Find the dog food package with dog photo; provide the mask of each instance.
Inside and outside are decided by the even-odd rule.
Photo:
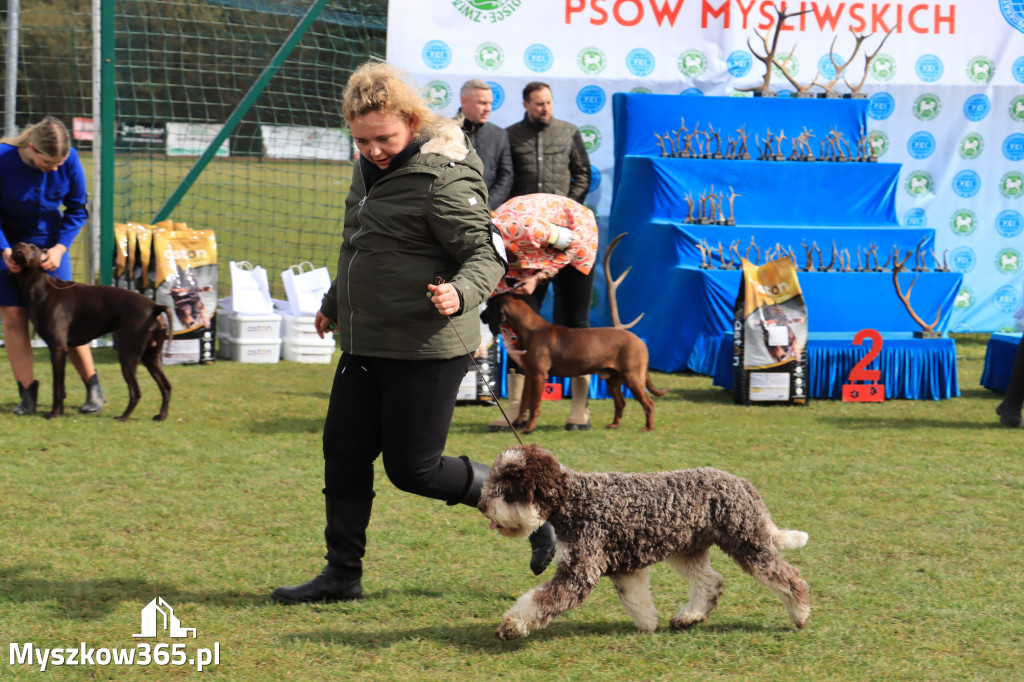
[[[170,364],[183,364],[210,363],[214,361],[216,327],[214,318],[218,299],[217,247],[214,232],[210,230],[174,230],[158,229],[153,232],[153,257],[155,261],[156,301],[169,307],[173,312],[173,329],[169,346],[164,355],[164,362]]]
[[[807,404],[809,397],[807,342],[808,335],[807,310],[797,277],[797,269],[791,258],[783,257],[758,266],[742,258],[743,278],[736,301],[733,331],[733,368],[735,401],[741,404],[766,403]]]

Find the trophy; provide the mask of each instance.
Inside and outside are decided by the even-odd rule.
[[[765,54],[761,55],[753,47],[748,36],[747,43],[751,53],[756,58],[765,64],[765,72],[762,83],[757,86],[736,89],[741,92],[753,92],[754,96],[770,97],[775,95],[770,89],[770,84],[777,46],[783,23],[789,18],[813,11],[809,9],[798,12],[787,12],[784,8],[780,10],[773,2],[771,6],[777,16],[774,34],[770,46],[767,33],[761,34],[755,29],[755,33],[763,43]]]

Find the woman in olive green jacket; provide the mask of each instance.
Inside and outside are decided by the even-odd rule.
[[[308,583],[275,589],[272,596],[281,603],[322,602],[361,599],[362,560],[373,497],[374,462],[380,455],[389,479],[398,489],[455,504],[476,506],[489,465],[443,455],[460,383],[471,366],[469,353],[479,345],[480,324],[477,311],[508,269],[502,239],[490,222],[480,160],[470,148],[458,123],[430,111],[413,86],[389,63],[367,63],[351,76],[343,96],[343,112],[360,155],[346,202],[345,222],[336,278],[315,319],[319,334],[335,330],[343,352],[336,372],[324,429],[325,486],[327,567]],[[540,533],[531,565],[542,570],[553,554],[553,533]]]

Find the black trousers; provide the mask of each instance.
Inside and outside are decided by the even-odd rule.
[[[459,386],[470,366],[469,355],[447,360],[407,361],[353,355],[343,352],[336,371],[323,433],[325,484],[324,493],[328,498],[373,498],[374,461],[381,455],[388,479],[400,490],[457,504],[468,489],[471,471],[463,459],[442,456],[453,415]]]
[[[564,266],[552,280],[543,282],[535,288],[533,294],[523,297],[535,311],[539,311],[546,296],[549,284],[553,285],[554,291],[553,314],[552,322],[557,325],[573,328],[590,328],[589,316],[593,293],[594,269],[586,276],[572,266]]]

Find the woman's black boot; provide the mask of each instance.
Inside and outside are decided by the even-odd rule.
[[[546,522],[529,536],[532,551],[530,563],[530,568],[535,575],[541,575],[554,557],[555,549],[555,537],[554,528]],[[448,504],[462,503],[474,507],[478,507],[483,484],[490,472],[490,468],[480,463],[472,461],[468,457],[462,456],[469,472],[469,479],[461,499]]]
[[[373,499],[331,498],[325,497],[327,524],[324,532],[327,551],[327,565],[320,574],[308,582],[294,586],[279,587],[272,592],[272,599],[283,604],[314,603],[326,603],[359,600],[363,596],[361,584],[362,566],[361,561],[365,551],[366,538],[365,531],[369,521]]]
[[[38,380],[34,380],[28,388],[24,388],[17,382],[20,399],[20,404],[11,410],[15,415],[22,416],[31,414],[36,411],[39,385]]]

